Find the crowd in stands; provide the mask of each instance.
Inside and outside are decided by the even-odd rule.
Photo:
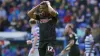
[[[64,28],[67,23],[72,23],[74,26],[74,31],[77,33],[78,37],[83,37],[85,33],[85,31],[84,33],[86,27],[96,28],[100,28],[100,0],[48,0],[50,1],[53,8],[57,11],[58,11],[59,15],[58,13],[58,21],[56,30],[57,34],[57,37],[62,37],[63,35]],[[35,6],[41,2],[43,0],[0,0],[0,32],[15,32],[17,31],[26,32],[30,33],[31,29],[31,28],[28,21],[29,21],[29,17],[27,15],[27,11],[28,11]]]

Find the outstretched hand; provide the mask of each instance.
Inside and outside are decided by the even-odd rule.
[[[30,40],[25,41],[28,43],[26,44],[32,44],[32,41]]]

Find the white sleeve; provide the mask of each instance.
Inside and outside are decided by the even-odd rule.
[[[35,27],[33,34],[34,37],[38,37],[38,32],[36,28]]]
[[[94,39],[92,35],[90,35],[89,38],[90,41],[93,42],[94,42]]]

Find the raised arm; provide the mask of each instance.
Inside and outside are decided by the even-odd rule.
[[[57,17],[58,12],[52,8],[49,1],[46,1],[47,5],[48,5],[48,9],[50,14],[55,17],[56,15]]]
[[[36,19],[36,12],[35,14],[36,11],[43,2],[44,4],[44,1],[42,2],[36,6],[31,9],[32,10],[28,11],[27,15],[31,18]]]

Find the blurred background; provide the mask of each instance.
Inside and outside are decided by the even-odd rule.
[[[0,0],[0,56],[27,56],[29,51],[31,47],[31,45],[28,45],[26,44],[26,40],[31,39],[30,34],[31,36],[30,32],[31,34],[31,28],[28,22],[29,20],[29,18],[26,13],[32,8],[38,4],[42,1],[44,0]],[[82,41],[83,35],[84,37],[86,27],[90,27],[94,30],[92,30],[92,34],[93,34],[96,46],[95,53],[96,56],[100,56],[100,0],[47,0],[50,1],[53,8],[57,11],[58,11],[59,15],[58,14],[59,19],[58,17],[58,22],[56,27],[57,41],[56,49],[56,53],[55,55],[59,53],[67,44],[67,42],[65,38],[63,36],[64,28],[67,23],[72,23],[74,27],[74,30],[78,37],[79,42],[79,46],[80,48],[84,47],[84,43]],[[80,52],[82,53],[81,50]]]

